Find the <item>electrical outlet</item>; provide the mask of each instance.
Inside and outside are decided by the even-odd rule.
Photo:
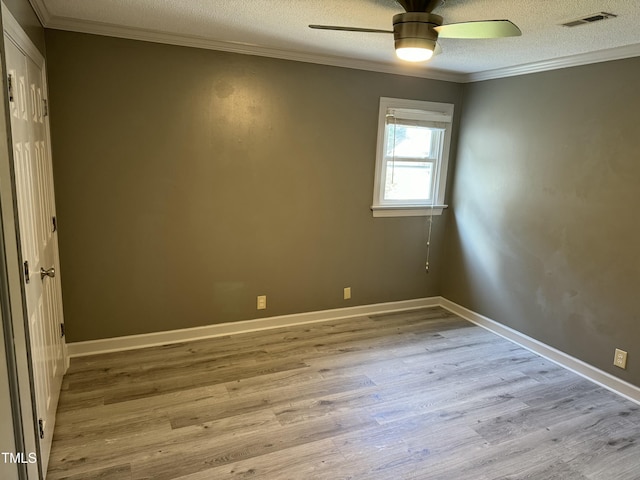
[[[262,295],[257,297],[257,308],[258,310],[265,309],[267,308],[266,303],[267,299],[266,295]]]
[[[620,368],[625,369],[626,369],[627,357],[627,352],[616,348],[615,352],[614,361],[614,365]]]
[[[350,299],[351,299],[351,287],[345,287],[343,291],[343,296],[345,300]]]

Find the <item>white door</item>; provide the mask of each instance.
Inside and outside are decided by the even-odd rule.
[[[44,61],[40,59],[41,66],[16,44],[11,36],[5,31],[5,44],[9,91],[8,99],[10,108],[19,226],[24,274],[35,403],[40,442],[40,459],[42,470],[46,473],[51,445],[56,410],[65,364],[62,311],[58,260],[54,194],[45,97]]]

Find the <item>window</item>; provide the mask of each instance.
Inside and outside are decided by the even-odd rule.
[[[382,97],[380,101],[376,166],[373,204],[371,208],[374,216],[412,216],[438,214],[442,213],[444,199],[453,110],[452,104],[396,99]]]

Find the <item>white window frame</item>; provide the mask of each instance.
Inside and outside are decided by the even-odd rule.
[[[380,101],[374,188],[373,203],[371,207],[374,217],[417,216],[442,215],[443,209],[448,207],[444,203],[454,108],[454,104],[382,97]],[[446,125],[441,155],[437,160],[437,176],[434,183],[433,199],[425,202],[390,200],[384,200],[385,176],[386,169],[385,156],[385,142],[387,123],[387,113],[389,109],[404,109],[419,110],[432,120]]]

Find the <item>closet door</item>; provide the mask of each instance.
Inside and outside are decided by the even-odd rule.
[[[38,435],[40,444],[39,461],[46,474],[55,420],[55,414],[65,365],[62,312],[57,247],[57,232],[51,160],[49,149],[43,61],[37,62],[26,53],[6,31],[4,36],[9,87],[8,99],[10,111],[19,227],[23,265],[23,275],[28,321],[28,327]]]

